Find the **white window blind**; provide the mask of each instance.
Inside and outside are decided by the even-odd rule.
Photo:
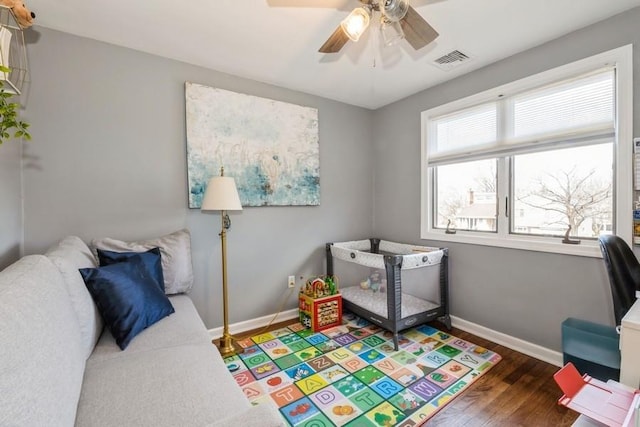
[[[429,119],[427,138],[427,160],[431,166],[456,162],[538,151],[561,145],[576,146],[612,140],[615,134],[615,69],[609,68],[578,77],[513,95],[502,97],[498,100]]]
[[[607,131],[612,132],[614,123],[614,74],[613,69],[596,74],[527,93],[513,98],[514,112],[514,138],[539,138],[549,135],[557,136],[576,132]]]
[[[494,101],[470,108],[448,115],[434,119],[431,123],[431,130],[437,137],[433,139],[431,150],[433,158],[440,156],[449,155],[460,152],[466,152],[472,149],[494,144],[497,139],[497,105]]]

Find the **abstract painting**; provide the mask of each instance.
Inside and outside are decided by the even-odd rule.
[[[234,92],[187,82],[185,87],[189,204],[189,208],[199,208],[209,179],[220,174],[220,168],[224,167],[225,175],[234,177],[242,206],[269,206],[320,205],[318,115],[317,109]]]

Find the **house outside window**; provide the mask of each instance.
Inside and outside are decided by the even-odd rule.
[[[422,112],[422,199],[421,238],[591,256],[600,256],[597,240],[598,235],[616,233],[631,243],[632,179],[632,80],[631,47],[625,46],[476,95]],[[573,241],[580,240],[580,244],[566,245],[566,236]]]

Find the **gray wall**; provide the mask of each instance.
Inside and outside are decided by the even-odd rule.
[[[33,142],[25,145],[24,187],[25,207],[25,253],[41,252],[63,236],[74,233],[86,240],[101,236],[130,239],[151,237],[187,226],[192,232],[196,282],[192,296],[208,327],[221,325],[219,216],[187,209],[186,159],[184,117],[184,81],[190,81],[320,109],[321,207],[248,208],[233,215],[228,248],[232,323],[276,312],[284,295],[286,275],[308,276],[323,271],[323,242],[378,236],[397,241],[444,245],[420,240],[420,111],[587,56],[640,40],[635,23],[640,21],[640,9],[636,9],[398,102],[374,112],[42,28],[30,29],[29,53],[33,76],[25,116],[32,124]],[[602,260],[460,244],[445,244],[451,248],[451,298],[453,315],[553,349],[560,349],[559,323],[569,315],[611,324],[613,319],[608,283]],[[7,224],[20,224],[19,175],[15,168],[17,155],[0,146],[1,173],[10,173],[9,183],[0,181],[0,219],[7,218]],[[10,234],[0,236],[0,257],[16,259],[21,234],[12,226]],[[635,70],[639,74],[638,53],[636,48]],[[13,172],[3,169],[7,158]],[[293,297],[284,308],[296,306]],[[640,110],[635,110],[636,129]]]
[[[450,247],[451,289],[451,308],[452,314],[495,330],[556,350],[560,350],[560,323],[567,317],[572,316],[613,325],[613,313],[608,281],[602,259],[550,254],[527,251],[429,241],[421,241],[426,244]],[[424,91],[374,112],[375,179],[374,186],[374,229],[381,237],[416,243],[420,242],[420,113],[427,109],[461,98],[576,60],[634,42],[634,82],[640,75],[640,33],[636,30],[640,18],[640,7],[448,82]],[[640,123],[640,107],[634,111],[634,130]],[[637,83],[634,87],[634,97],[639,100]]]
[[[7,266],[19,258],[22,241],[22,207],[21,154],[21,141],[10,140],[0,145],[0,270]]]
[[[25,221],[25,253],[41,252],[66,235],[75,234],[87,241],[95,237],[107,236],[128,240],[156,236],[185,227],[191,229],[195,280],[192,297],[207,326],[216,327],[222,325],[220,239],[220,216],[216,213],[206,214],[187,208],[187,182],[184,83],[188,81],[316,108],[319,112],[321,205],[317,207],[275,207],[247,208],[239,213],[231,213],[233,225],[228,235],[228,261],[231,311],[230,322],[237,322],[277,312],[285,293],[287,275],[307,276],[324,273],[324,242],[367,237],[372,233],[371,111],[150,55],[43,28],[36,28],[30,35],[28,47],[32,80],[25,116],[32,124],[33,139],[25,154],[33,159],[24,169]],[[297,306],[294,295],[284,307],[288,309]]]

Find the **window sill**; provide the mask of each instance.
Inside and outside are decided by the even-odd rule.
[[[489,236],[471,232],[465,232],[459,231],[455,234],[447,234],[443,231],[437,231],[433,230],[422,234],[421,238],[425,240],[434,240],[438,241],[478,245],[498,247],[531,251],[599,258],[603,258],[597,240],[582,240],[580,245],[562,244],[559,237],[554,241],[548,238],[544,238],[524,236],[511,236],[507,238],[498,237],[497,235]]]

